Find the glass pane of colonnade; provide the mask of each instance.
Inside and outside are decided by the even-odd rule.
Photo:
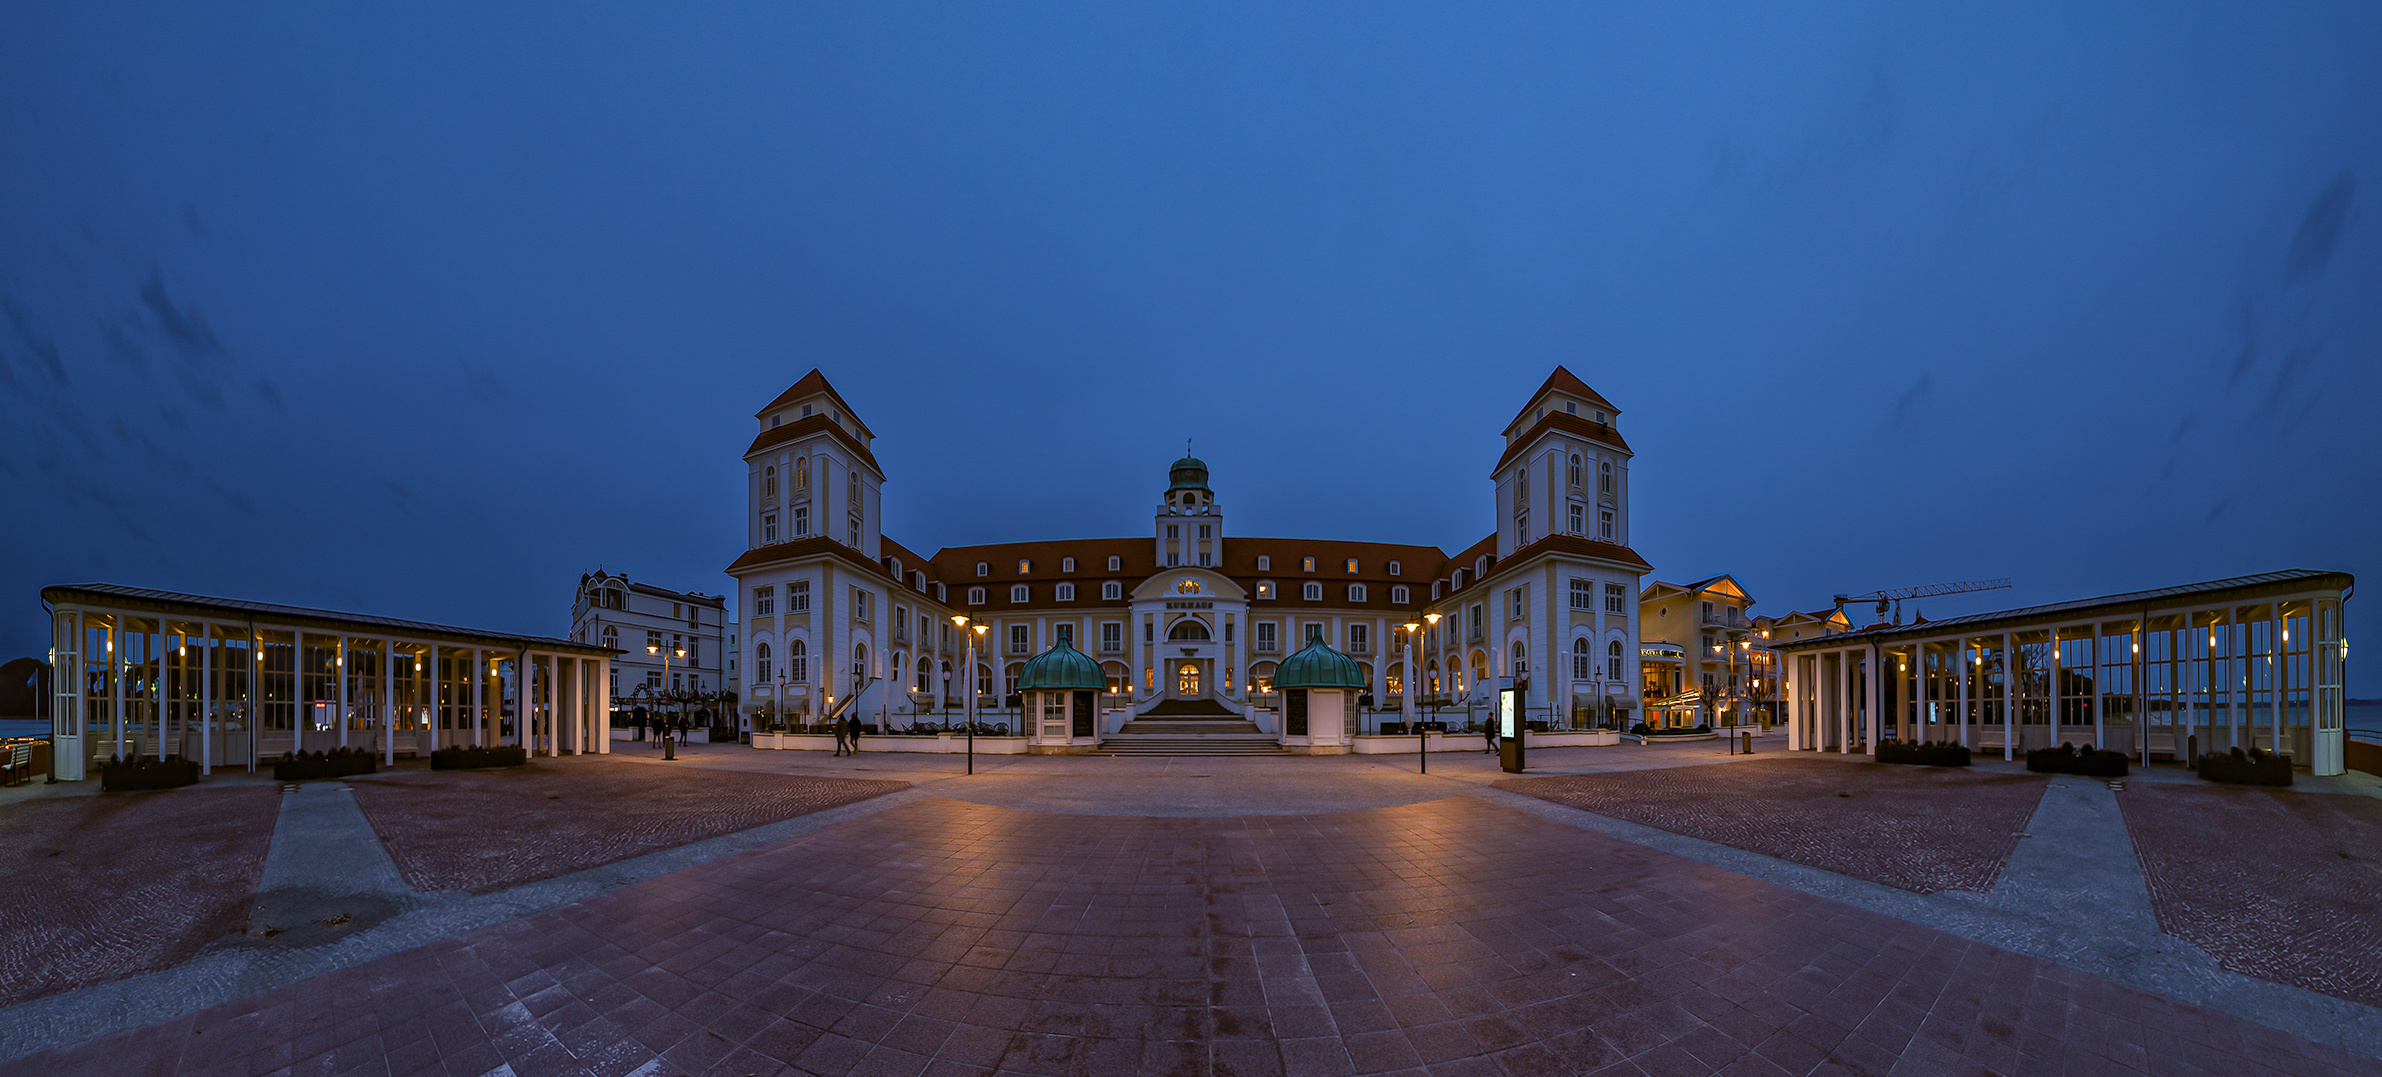
[[[2344,642],[2340,600],[2315,598],[2151,613],[2144,616],[1878,645],[1877,736],[1902,740],[1948,741],[2014,756],[2034,747],[2093,744],[2148,758],[2186,758],[2192,753],[2255,747],[2276,751],[2326,774],[2340,745],[2316,734],[2342,728]],[[1806,747],[1863,751],[1871,725],[1868,646],[1796,654],[1795,716]]]
[[[600,707],[577,736],[557,736],[556,714],[602,696],[601,680],[580,691],[568,682],[597,661],[513,652],[336,632],[148,617],[107,610],[59,611],[53,633],[53,734],[61,752],[79,747],[83,760],[179,756],[212,766],[247,766],[288,752],[351,748],[392,756],[456,745],[521,745],[544,751],[573,750],[606,735]],[[522,669],[527,668],[528,739],[523,738]]]

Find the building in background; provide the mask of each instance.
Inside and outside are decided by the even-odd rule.
[[[1715,728],[1770,724],[1770,704],[1779,696],[1775,657],[1769,646],[1767,621],[1749,614],[1755,601],[1732,576],[1725,574],[1686,584],[1652,581],[1639,595],[1640,648],[1644,657],[1642,691],[1650,727],[1670,729],[1709,725]]]
[[[723,596],[664,589],[600,570],[582,576],[572,607],[570,639],[623,651],[611,664],[609,693],[616,707],[661,700],[692,700],[734,691],[729,669],[732,623]]]
[[[1103,667],[1105,732],[1131,716],[1214,716],[1271,724],[1274,670],[1314,632],[1356,661],[1368,688],[1357,696],[1381,709],[1396,706],[1407,683],[1405,624],[1439,613],[1440,626],[1414,642],[1415,695],[1452,708],[1481,707],[1504,676],[1524,683],[1533,720],[1561,727],[1633,710],[1638,679],[1633,602],[1646,563],[1628,548],[1628,446],[1616,429],[1618,409],[1559,367],[1504,428],[1506,449],[1492,471],[1499,509],[1494,532],[1452,558],[1437,546],[1343,540],[1245,537],[1231,530],[1205,463],[1190,455],[1173,462],[1146,535],[943,547],[926,556],[880,532],[883,473],[872,451],[874,433],[816,369],[756,412],[757,435],[745,452],[748,548],[727,570],[742,591],[744,709],[760,721],[811,722],[845,704],[867,721],[903,725],[951,715],[969,690],[991,707],[1018,706],[1017,679],[1028,660],[1064,639]],[[953,617],[987,625],[974,669],[965,669],[966,634]]]

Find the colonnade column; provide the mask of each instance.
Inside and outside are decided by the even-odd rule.
[[[2270,639],[2271,650],[2269,699],[2270,703],[2270,751],[2279,755],[2282,751],[2282,731],[2286,714],[2285,706],[2288,695],[2286,688],[2289,677],[2288,649],[2285,637],[2286,632],[2282,600],[2278,597],[2271,605],[2273,617]],[[2315,653],[2311,645],[2311,657]]]
[[[1798,690],[1800,679],[1796,674],[1802,657],[1798,654],[1780,653],[1781,697],[1786,708],[1787,747],[1791,751],[1800,748],[1800,701]]]
[[[1882,727],[1883,672],[1882,668],[1883,650],[1873,645],[1865,666],[1865,692],[1867,711],[1865,754],[1875,756]]]
[[[596,660],[594,675],[599,702],[591,727],[596,739],[596,750],[598,754],[610,754],[609,706],[610,700],[609,687],[611,658],[607,656]],[[969,674],[972,680],[974,673],[972,669]],[[970,691],[974,687],[971,680]]]
[[[1931,714],[1929,695],[1930,679],[1925,662],[1927,644],[1922,641],[1914,644],[1912,654],[1914,685],[1913,696],[1914,700],[1913,729],[1904,739],[1915,742],[1927,740],[1925,727]]]
[[[1835,717],[1836,747],[1839,754],[1849,754],[1849,741],[1852,734],[1851,719],[1851,674],[1850,651],[1836,651],[1837,665],[1837,683]]]
[[[2093,626],[2091,659],[2093,668],[2092,680],[2094,686],[2093,743],[2096,750],[2107,750],[2105,724],[2105,715],[2107,699],[2105,661],[2102,647],[2104,634],[2097,620]]]
[[[1953,665],[1957,673],[1958,693],[1959,743],[1963,747],[1973,747],[1970,734],[1971,690],[1970,679],[1979,667],[1979,663],[1970,659],[1968,638],[1964,637],[1957,641],[1953,658]]]
[[[2004,760],[2009,762],[2014,756],[2015,731],[2018,727],[2015,710],[2015,672],[2012,649],[2012,635],[2006,631],[2002,637],[2001,657],[2003,678],[2002,703]]]
[[[471,675],[473,688],[472,695],[473,728],[471,746],[476,747],[485,747],[485,700],[487,676],[481,665],[483,658],[482,649],[474,647],[472,651]]]
[[[396,713],[394,683],[396,676],[395,639],[383,640],[383,709],[381,721],[381,733],[384,750],[384,765],[394,766],[394,735],[396,727]]]
[[[200,758],[202,775],[212,774],[213,750],[212,738],[214,687],[212,673],[213,630],[210,624],[201,621],[201,667]]]
[[[349,687],[349,671],[345,663],[348,652],[348,638],[343,632],[338,638],[335,667],[339,686],[338,701],[339,729],[337,741],[338,747],[344,748],[349,746],[349,728],[352,722]]]
[[[439,748],[439,736],[440,724],[445,716],[440,696],[442,661],[439,647],[433,641],[427,648],[429,673],[428,686],[428,715],[425,723],[426,747],[418,738],[417,752],[425,756]]]

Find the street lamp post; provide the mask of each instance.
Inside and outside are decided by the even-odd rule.
[[[1413,705],[1413,685],[1416,673],[1414,661],[1414,637],[1421,626],[1419,622],[1408,621],[1401,626],[1405,631],[1406,637],[1403,658],[1403,674],[1400,685],[1401,689],[1403,717],[1418,737],[1418,773],[1427,773],[1427,732],[1419,720]]]
[[[988,626],[981,623],[970,626],[967,615],[953,615],[952,619],[956,627],[962,629],[967,642],[963,687],[965,692],[965,708],[963,713],[967,730],[967,774],[973,775],[973,737],[976,725],[974,680],[976,667],[976,648],[978,641],[987,630]]]
[[[665,682],[669,676],[671,657],[682,658],[686,655],[682,645],[664,649],[657,643],[648,643],[648,654],[662,657],[664,667],[663,675]],[[671,723],[666,725],[663,738],[664,761],[675,761],[674,743],[675,725]]]

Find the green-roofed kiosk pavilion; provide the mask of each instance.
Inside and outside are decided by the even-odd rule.
[[[1016,681],[1031,720],[1029,750],[1034,754],[1069,754],[1097,747],[1100,741],[1096,706],[1098,694],[1109,687],[1105,671],[1097,661],[1075,650],[1068,632],[1061,631],[1052,647],[1026,661]]]
[[[1284,695],[1282,743],[1294,753],[1317,755],[1346,753],[1353,742],[1357,696],[1367,686],[1366,677],[1356,660],[1328,645],[1319,626],[1310,628],[1307,645],[1281,663],[1274,677],[1273,686]]]

